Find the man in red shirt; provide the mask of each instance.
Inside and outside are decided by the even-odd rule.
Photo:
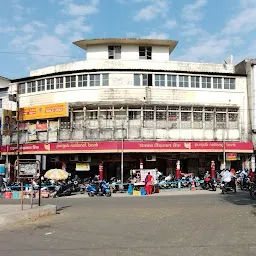
[[[146,193],[147,195],[152,194],[153,179],[153,177],[150,173],[149,171],[148,174],[145,179],[146,191]]]

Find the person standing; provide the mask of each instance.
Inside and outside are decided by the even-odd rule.
[[[153,177],[150,173],[149,171],[145,179],[146,190],[146,194],[148,195],[152,194],[153,178]]]

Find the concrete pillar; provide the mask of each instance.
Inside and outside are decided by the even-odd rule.
[[[140,169],[143,169],[144,168],[143,164],[143,160],[141,158],[140,161]]]
[[[254,173],[255,171],[255,155],[252,155],[251,158],[251,168]]]
[[[176,180],[179,180],[180,178],[181,173],[180,168],[180,160],[177,160],[176,163]]]
[[[210,173],[211,175],[211,179],[214,179],[215,177],[215,162],[213,161],[211,161],[211,173]]]
[[[104,176],[103,167],[103,163],[99,163],[99,179],[102,180],[103,180],[103,174]]]

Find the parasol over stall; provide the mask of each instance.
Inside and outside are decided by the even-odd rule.
[[[69,174],[65,170],[59,169],[51,169],[47,171],[44,176],[45,178],[53,180],[66,180],[68,178]]]

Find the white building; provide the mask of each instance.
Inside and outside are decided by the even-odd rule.
[[[172,61],[169,58],[178,41],[168,40],[134,39],[94,39],[80,41],[73,43],[86,51],[87,56],[86,60],[53,66],[31,71],[29,77],[13,80],[10,90],[13,94],[15,86],[19,85],[19,99],[21,108],[40,106],[51,104],[68,103],[69,116],[52,119],[40,119],[26,116],[29,125],[23,123],[23,130],[20,142],[25,144],[21,154],[48,154],[57,161],[67,162],[67,154],[71,155],[70,160],[83,161],[89,157],[92,170],[100,161],[104,162],[105,175],[109,177],[115,175],[114,170],[120,166],[120,151],[124,152],[124,169],[138,167],[140,158],[144,164],[144,168],[157,168],[162,171],[176,169],[176,160],[181,160],[181,170],[187,172],[209,169],[211,160],[215,161],[216,168],[219,169],[223,152],[229,153],[234,158],[243,160],[254,151],[248,135],[250,128],[248,124],[248,102],[246,74],[236,72],[233,64],[215,64]],[[48,125],[48,131],[35,128],[36,123],[41,125],[45,121]],[[58,122],[55,134],[50,127],[50,123],[56,121]],[[231,166],[241,168],[240,161],[234,161]],[[11,142],[15,143],[17,138],[14,130]],[[37,130],[31,137],[31,126]],[[14,148],[8,146],[8,151],[12,152]],[[6,109],[10,106],[6,101]],[[74,157],[78,153],[83,155]]]

